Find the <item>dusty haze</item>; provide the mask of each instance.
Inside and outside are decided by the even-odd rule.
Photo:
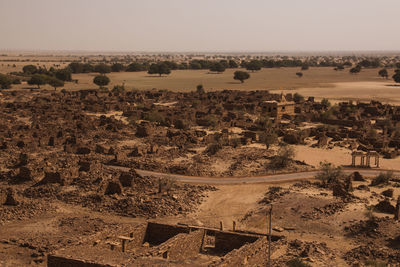
[[[49,0],[0,0],[0,50],[77,50],[128,51],[291,51],[397,50],[400,42],[395,19],[400,8],[400,2],[396,0],[351,0],[324,1],[314,0],[300,1],[290,0],[278,1],[262,0],[240,1],[235,0],[203,1],[173,0],[168,1],[154,0],[147,1],[139,0],[132,1],[124,0],[109,1],[103,0],[72,1]]]

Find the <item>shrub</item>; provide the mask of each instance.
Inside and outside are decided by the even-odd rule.
[[[202,84],[199,84],[198,86],[197,84],[196,91],[198,94],[204,94],[205,92],[204,88]]]
[[[125,92],[125,88],[124,85],[115,85],[112,90],[111,92],[114,93],[121,93]]]
[[[176,183],[175,179],[167,177],[163,177],[158,180],[158,193],[162,193],[164,191],[168,193],[168,195],[175,185]]]
[[[222,145],[221,145],[217,143],[213,143],[209,145],[208,145],[205,151],[208,155],[215,155],[221,148],[222,150]]]
[[[0,75],[0,89],[7,89],[11,88],[12,82],[10,78],[5,75],[1,74]]]
[[[390,180],[393,176],[393,172],[392,171],[388,171],[385,173],[382,172],[372,180],[370,185],[372,186],[376,186],[381,185],[388,184]]]
[[[365,263],[366,266],[379,267],[384,267],[389,266],[386,263],[374,260],[367,260]]]
[[[316,174],[315,178],[321,181],[324,187],[338,182],[340,178],[341,178],[345,175],[344,174],[341,167],[335,167],[332,163],[324,162],[320,162],[320,171]]]
[[[304,101],[304,96],[298,93],[295,93],[293,96],[293,98],[294,102],[298,103],[302,101]]]
[[[275,132],[271,131],[272,132],[263,133],[260,137],[260,141],[266,145],[267,149],[269,149],[270,145],[275,144],[278,140],[278,136]]]
[[[157,111],[153,111],[150,113],[145,114],[143,119],[146,120],[153,122],[162,123],[163,123],[165,119],[163,114]]]
[[[188,127],[187,123],[180,119],[178,119],[174,121],[174,125],[176,129],[180,129],[184,130],[188,128]]]
[[[270,162],[269,167],[273,169],[281,169],[287,167],[293,159],[294,155],[295,157],[295,152],[293,148],[289,146],[285,145],[286,146],[281,146],[278,151],[276,156],[273,157]]]

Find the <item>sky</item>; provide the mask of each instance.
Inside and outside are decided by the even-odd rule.
[[[398,28],[398,13],[400,9],[400,0],[173,0],[0,0],[0,50],[56,50],[148,52],[262,52],[285,51],[388,51],[400,50],[400,36]]]

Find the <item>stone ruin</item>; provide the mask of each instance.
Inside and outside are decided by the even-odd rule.
[[[208,227],[184,225],[172,225],[153,222],[149,222],[145,225],[141,225],[135,228],[127,235],[116,236],[114,240],[97,240],[95,246],[87,246],[79,252],[79,247],[63,249],[48,256],[48,267],[70,266],[72,264],[75,266],[108,266],[113,263],[131,265],[147,263],[152,265],[165,264],[172,262],[176,263],[199,257],[200,253],[205,254],[224,256],[233,250],[241,248],[244,244],[251,244],[266,237],[266,235],[247,231],[243,231],[235,229],[235,223],[232,230],[212,228]],[[283,237],[274,235],[271,238],[272,242],[276,242]],[[163,260],[155,263],[154,259],[161,259]],[[102,257],[97,255],[105,255]]]

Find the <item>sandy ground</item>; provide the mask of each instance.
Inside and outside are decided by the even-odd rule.
[[[295,91],[306,96],[314,96],[318,100],[323,98],[327,98],[336,102],[351,100],[356,101],[366,101],[375,100],[380,101],[383,103],[389,103],[400,104],[400,86],[395,86],[391,80],[383,80],[381,81],[371,81],[349,82],[344,82],[332,83],[329,88],[323,87],[307,88],[300,88]],[[286,90],[283,92],[291,92],[291,90]]]
[[[351,151],[347,149],[338,147],[335,147],[332,149],[316,148],[300,145],[295,146],[296,154],[295,159],[304,161],[308,164],[318,167],[321,161],[327,161],[332,163],[336,165],[342,165],[346,166],[351,164]],[[395,159],[388,159],[380,158],[380,168],[387,169],[400,170],[400,157],[399,157]]]
[[[264,184],[262,185],[250,185],[244,184],[242,185],[234,185],[218,186],[219,190],[208,194],[210,196],[200,206],[197,212],[194,213],[188,216],[194,219],[199,223],[206,225],[206,226],[219,227],[219,222],[222,221],[226,229],[232,229],[232,224],[234,220],[237,222],[237,229],[246,229],[246,226],[242,225],[238,222],[246,213],[257,207],[257,201],[262,198],[263,194],[267,191],[269,186]]]

